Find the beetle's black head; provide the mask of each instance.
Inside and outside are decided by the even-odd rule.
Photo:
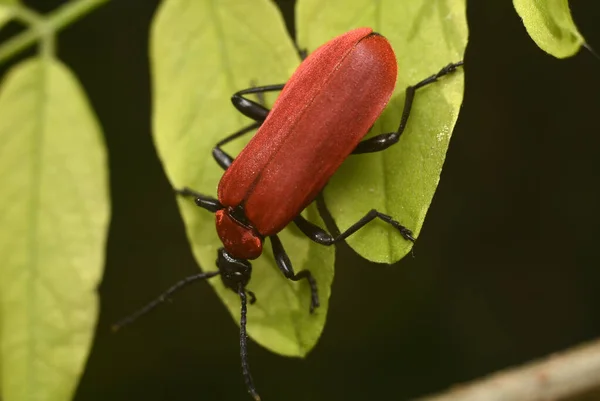
[[[250,280],[252,269],[251,263],[247,260],[234,258],[223,248],[219,248],[218,255],[216,263],[219,270],[222,281],[225,286],[231,289],[238,294],[239,285],[241,284],[244,289]]]

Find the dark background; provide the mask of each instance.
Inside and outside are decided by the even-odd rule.
[[[568,60],[558,60],[542,52],[527,35],[510,1],[469,1],[468,16],[470,35],[466,56],[466,95],[436,196],[415,250],[416,258],[409,257],[391,267],[368,263],[345,246],[340,246],[327,326],[317,346],[304,361],[272,354],[253,343],[248,347],[256,386],[265,400],[400,400],[421,395],[553,352],[600,335],[600,276],[597,250],[600,225],[598,178],[600,171],[600,61],[584,50]],[[148,68],[148,28],[158,0],[115,0],[65,30],[59,37],[59,55],[79,76],[104,129],[109,150],[113,215],[109,237],[106,270],[100,290],[101,313],[94,345],[75,400],[248,400],[240,374],[237,326],[206,282],[178,295],[174,302],[116,335],[110,335],[109,325],[184,276],[197,272],[171,190],[152,145],[150,129],[150,84]],[[590,45],[600,49],[600,1],[571,2],[574,18]],[[63,1],[33,0],[25,2],[41,12],[52,10]],[[292,25],[293,0],[278,1]]]

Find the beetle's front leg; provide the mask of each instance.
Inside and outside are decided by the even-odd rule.
[[[274,255],[277,265],[285,277],[293,281],[298,281],[305,278],[309,284],[311,291],[311,298],[310,313],[313,313],[315,308],[320,306],[318,295],[318,290],[316,281],[309,270],[303,270],[295,274],[293,268],[288,256],[285,251],[281,242],[277,235],[273,235],[268,238],[270,238]]]
[[[253,94],[260,94],[269,92],[280,91],[282,90],[285,84],[278,84],[274,85],[269,85],[258,87],[254,87],[242,90],[237,92],[232,96],[231,100],[234,106],[239,112],[252,119],[258,122],[263,122],[266,118],[270,110],[264,105],[244,97],[244,95]]]
[[[240,137],[260,127],[266,118],[270,110],[260,103],[255,102],[243,96],[249,94],[261,94],[273,91],[279,91],[284,88],[284,84],[278,84],[259,87],[254,87],[239,91],[232,96],[231,100],[235,108],[244,115],[256,121],[255,122],[230,135],[218,142],[212,151],[213,157],[219,166],[225,170],[230,166],[234,159],[221,148],[231,141]]]
[[[224,151],[221,147],[227,143],[241,136],[258,128],[263,122],[255,122],[249,125],[219,141],[212,151],[213,157],[217,163],[223,170],[227,170],[230,165],[233,162],[234,158]]]
[[[176,194],[186,197],[194,198],[195,203],[200,207],[209,211],[215,213],[219,210],[223,209],[224,207],[218,200],[214,198],[197,192],[190,189],[190,188],[185,187],[183,188],[174,190]]]

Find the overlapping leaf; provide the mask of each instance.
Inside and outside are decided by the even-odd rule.
[[[228,99],[234,92],[251,86],[285,82],[300,62],[276,7],[268,0],[256,0],[251,2],[192,0],[167,0],[162,5],[154,22],[151,47],[154,99],[153,132],[156,145],[170,181],[174,187],[190,187],[205,194],[216,196],[216,188],[222,172],[211,157],[211,149],[222,138],[251,122],[235,110]],[[248,309],[248,333],[258,342],[276,352],[287,355],[302,356],[314,346],[323,328],[333,274],[334,249],[314,246],[295,229],[285,229],[281,238],[296,271],[310,268],[319,284],[321,306],[314,315],[309,315],[310,294],[306,282],[290,282],[279,272],[269,251],[269,241],[265,242],[266,254],[253,262],[253,276],[248,288],[257,294],[258,302]],[[216,234],[213,215],[195,206],[191,200],[182,199],[179,204],[193,252],[203,271],[215,270],[216,253],[221,244]],[[216,278],[211,283],[237,321],[239,317],[240,300]],[[226,150],[235,156],[250,137],[226,145]],[[306,212],[311,220],[320,222],[316,209],[312,207]],[[266,97],[270,104],[274,97]]]
[[[463,96],[463,71],[459,71],[417,91],[407,127],[399,143],[382,152],[372,154],[352,156],[346,161],[325,190],[325,197],[329,209],[341,230],[348,227],[373,208],[389,215],[410,229],[418,236],[437,186],[452,132],[457,119]],[[404,89],[437,72],[449,63],[462,60],[467,41],[467,29],[464,0],[380,0],[333,0],[325,2],[317,0],[298,1],[297,22],[299,46],[310,51],[329,39],[353,28],[368,26],[385,36],[392,43],[398,62],[398,77],[396,91],[387,108],[372,130],[371,135],[397,130],[404,101]],[[370,260],[389,263],[399,260],[409,251],[412,244],[404,239],[390,226],[380,221],[374,221],[348,239],[348,243],[364,257]]]

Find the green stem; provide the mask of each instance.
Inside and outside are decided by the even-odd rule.
[[[24,6],[16,5],[12,7],[14,18],[20,21],[29,26],[36,26],[40,24],[43,20],[43,16],[36,12]]]
[[[0,63],[4,62],[8,59],[24,50],[34,44],[38,40],[39,36],[39,32],[35,29],[31,29],[7,41],[0,46]]]
[[[47,34],[41,37],[41,43],[40,48],[41,52],[41,56],[47,60],[50,60],[54,58],[56,53],[55,44],[56,35],[55,32],[57,31],[52,31]],[[42,26],[41,29],[45,29]]]
[[[13,7],[15,19],[16,19],[27,25],[37,33],[40,41],[40,48],[42,56],[46,58],[50,58],[54,57],[55,53],[54,43],[55,41],[56,32],[43,16],[36,12],[24,6],[17,5]]]
[[[0,64],[36,43],[39,39],[47,39],[46,43],[52,43],[53,41],[46,38],[53,36],[62,29],[104,3],[110,0],[77,0],[68,3],[50,13],[47,17],[37,18],[33,18],[36,14],[28,10],[24,11],[20,10],[16,16],[31,25],[28,30],[5,42],[0,47]]]
[[[66,4],[49,14],[48,23],[56,33],[99,6],[110,1],[108,0],[80,0]]]

